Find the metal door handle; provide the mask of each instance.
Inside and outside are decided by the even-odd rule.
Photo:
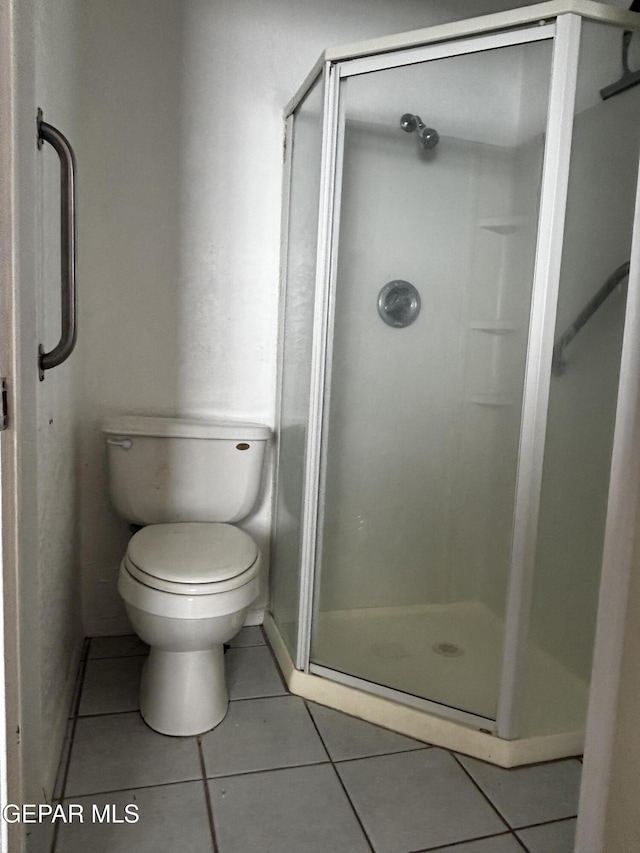
[[[43,142],[49,143],[57,153],[60,159],[60,217],[61,239],[60,255],[61,265],[61,338],[53,350],[45,352],[41,343],[38,350],[39,379],[43,380],[45,371],[61,364],[69,357],[75,346],[77,337],[76,257],[75,155],[72,148],[65,136],[52,126],[42,120],[42,110],[38,109],[37,116],[37,148],[42,149]]]

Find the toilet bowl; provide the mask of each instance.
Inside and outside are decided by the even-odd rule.
[[[259,553],[256,545],[247,534],[227,524],[205,523],[151,525],[134,534],[120,567],[118,587],[134,630],[151,648],[143,669],[140,698],[140,712],[146,723],[155,730],[167,735],[182,736],[202,733],[214,727],[224,718],[229,702],[224,670],[223,645],[239,631],[258,592]]]
[[[247,515],[255,503],[259,488],[264,450],[270,431],[266,426],[130,416],[113,421],[103,427],[108,447],[112,501],[122,516],[144,526],[132,536],[120,566],[117,586],[134,630],[151,648],[143,669],[139,707],[144,721],[159,733],[177,736],[195,735],[210,730],[224,718],[229,703],[224,668],[224,646],[240,629],[259,592],[260,551],[251,536],[229,523]]]

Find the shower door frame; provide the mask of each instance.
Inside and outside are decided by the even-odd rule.
[[[508,24],[521,27],[480,34],[467,26],[444,42],[434,36],[435,44],[408,45],[401,40],[396,50],[388,43],[384,52],[365,56],[325,58],[314,69],[286,111],[289,140],[293,131],[291,116],[321,72],[325,78],[320,205],[308,431],[305,459],[299,606],[295,666],[297,670],[315,675],[511,739],[519,737],[519,714],[523,693],[547,414],[575,102],[581,21],[582,16],[569,11],[542,21],[530,18]],[[324,489],[322,470],[331,365],[331,344],[341,193],[341,156],[345,122],[340,107],[340,80],[358,74],[553,38],[553,49],[530,317],[513,519],[513,535],[508,584],[502,663],[496,721],[375,683],[310,662],[311,636],[318,585]]]

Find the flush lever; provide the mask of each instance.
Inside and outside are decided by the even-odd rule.
[[[107,438],[105,443],[112,445],[120,447],[125,450],[129,450],[132,446],[133,441],[129,438]]]

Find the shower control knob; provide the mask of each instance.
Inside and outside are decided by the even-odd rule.
[[[384,285],[378,294],[378,312],[382,320],[388,325],[394,328],[403,328],[413,323],[419,314],[421,305],[419,293],[411,283],[403,280],[394,280]]]

